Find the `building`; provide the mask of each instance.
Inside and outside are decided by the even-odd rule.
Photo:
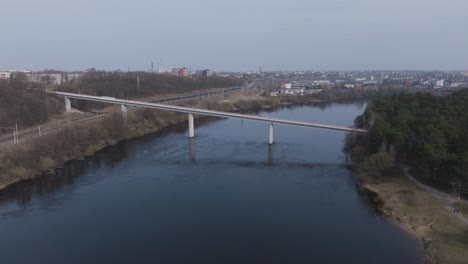
[[[413,85],[417,88],[422,89],[427,89],[434,88],[433,84],[431,82],[427,81],[428,82],[419,82]]]
[[[35,73],[26,73],[27,80],[29,83],[33,83],[51,85],[56,85],[67,84],[76,82],[80,79],[83,74],[81,73],[65,73],[61,72],[55,73],[33,72]]]
[[[452,83],[450,87],[455,88],[465,87],[467,85],[466,83],[458,82],[456,83]]]
[[[214,72],[213,71],[209,69],[204,69],[206,70],[199,70],[195,71],[195,76],[202,77],[210,77],[214,76]]]
[[[203,69],[202,76],[205,77],[212,77],[214,75],[213,71],[212,71],[208,69],[204,70]]]
[[[0,80],[10,80],[11,74],[11,72],[5,71],[0,71]]]
[[[181,68],[172,68],[171,71],[172,74],[174,75],[178,75]]]
[[[332,85],[332,83],[328,80],[320,80],[318,81],[314,81],[312,85],[314,86],[312,87],[331,87]]]
[[[468,71],[467,69],[464,73],[464,76],[467,77],[468,77]]]
[[[172,70],[172,72],[176,74],[180,77],[187,77],[189,74],[188,69],[185,67],[181,68],[177,68]]]
[[[446,83],[446,81],[442,79],[441,80],[437,80],[436,83],[436,88],[440,88],[445,87]]]

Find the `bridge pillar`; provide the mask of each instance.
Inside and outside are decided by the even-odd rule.
[[[188,115],[189,131],[189,138],[194,138],[194,119],[193,114],[189,113]]]
[[[66,112],[71,112],[71,102],[69,98],[68,97],[64,97],[65,99],[65,108]]]
[[[121,107],[122,115],[125,121],[127,121],[128,114],[128,110],[125,104],[124,106],[122,103]]]
[[[274,143],[273,132],[273,123],[270,123],[269,126],[269,143],[268,141],[269,145],[270,145]]]

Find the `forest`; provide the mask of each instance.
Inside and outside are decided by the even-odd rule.
[[[160,94],[180,93],[189,92],[202,89],[230,87],[242,85],[242,81],[238,79],[221,77],[182,77],[165,74],[157,74],[141,72],[121,73],[119,72],[115,73],[89,72],[83,76],[79,83],[63,85],[57,89],[67,92],[78,93],[100,96],[110,96],[125,99],[149,96]]]
[[[383,151],[396,153],[396,161],[406,163],[412,166],[417,174],[433,185],[447,188],[453,184],[468,183],[468,88],[447,96],[437,96],[419,93],[415,94],[403,94],[373,99],[362,116],[356,120],[356,125],[369,127],[368,150],[370,155]]]
[[[0,82],[0,127],[14,127],[17,123],[20,128],[28,127],[46,122],[50,116],[59,113],[64,108],[62,100],[59,101],[39,91],[32,90],[28,90],[23,87],[19,87],[12,83]]]
[[[118,98],[136,98],[161,94],[182,93],[203,89],[228,87],[241,85],[242,81],[238,79],[219,77],[200,77],[196,78],[182,77],[170,75],[152,74],[143,72],[121,73],[90,72],[85,74],[79,82],[61,85],[53,88],[62,91],[78,93],[101,96],[110,96]],[[12,78],[11,82],[0,82],[0,127],[12,127],[18,124],[19,128],[24,128],[34,126],[48,121],[50,116],[57,114],[63,111],[64,105],[62,100],[48,96],[41,91],[46,88],[39,85],[33,85],[26,83],[22,78]],[[73,105],[80,109],[89,110],[90,102],[78,101]],[[2,130],[0,132],[7,132]]]

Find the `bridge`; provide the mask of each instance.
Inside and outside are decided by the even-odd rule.
[[[188,115],[189,131],[189,138],[193,138],[195,136],[194,129],[194,114],[199,115],[226,118],[232,118],[257,121],[267,123],[269,124],[269,144],[273,144],[273,124],[290,125],[324,129],[354,133],[359,134],[367,134],[368,130],[351,127],[340,126],[317,123],[291,120],[250,115],[226,112],[203,109],[178,106],[157,103],[118,99],[113,97],[101,96],[93,96],[80,94],[52,91],[47,93],[66,98],[65,100],[66,111],[71,111],[71,104],[70,99],[75,99],[98,102],[112,104],[121,105],[122,112],[126,115],[128,106],[171,111],[189,114]]]

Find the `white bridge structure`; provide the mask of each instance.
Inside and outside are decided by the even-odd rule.
[[[232,118],[257,121],[267,123],[269,128],[269,139],[268,143],[271,145],[274,141],[273,134],[273,124],[290,125],[316,128],[341,131],[359,134],[368,134],[368,130],[351,127],[340,126],[316,123],[281,119],[234,113],[195,108],[186,107],[154,103],[138,101],[119,99],[103,96],[94,96],[79,94],[53,91],[48,93],[63,97],[65,98],[66,111],[71,111],[71,106],[70,99],[75,99],[120,105],[124,116],[126,115],[128,106],[144,108],[148,108],[178,112],[188,114],[189,138],[193,138],[195,136],[194,125],[194,114],[199,115],[226,118]]]

